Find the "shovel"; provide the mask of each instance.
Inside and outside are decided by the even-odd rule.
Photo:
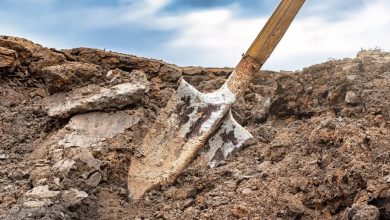
[[[253,137],[234,120],[230,112],[230,108],[237,98],[243,95],[254,75],[258,71],[268,58],[287,30],[289,26],[303,4],[305,0],[282,0],[273,14],[241,60],[222,87],[211,93],[201,93],[182,79],[178,88],[161,112],[145,137],[138,156],[134,156],[129,167],[128,180],[129,197],[136,200],[142,197],[145,192],[174,182],[177,177],[190,163],[205,145],[207,141],[208,150],[204,151],[203,155],[209,162],[209,166],[214,166],[236,148],[240,147],[247,139]]]

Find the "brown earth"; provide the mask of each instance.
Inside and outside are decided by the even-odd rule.
[[[182,173],[173,185],[149,192],[139,202],[129,199],[126,185],[127,169],[132,156],[136,156],[144,135],[177,86],[181,77],[202,91],[212,91],[221,85],[233,69],[226,68],[179,67],[156,60],[87,48],[64,50],[49,49],[20,38],[1,36],[0,42],[0,219],[271,219],[390,219],[390,53],[378,51],[360,51],[355,59],[332,60],[294,72],[259,72],[245,95],[239,98],[233,109],[234,117],[253,134],[254,138],[213,170],[203,166],[197,160]]]

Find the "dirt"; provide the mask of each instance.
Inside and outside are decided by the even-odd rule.
[[[62,50],[49,49],[24,39],[2,36],[0,42],[0,219],[349,219],[390,219],[390,53],[376,50],[360,51],[354,59],[332,60],[293,72],[260,71],[249,88],[233,107],[233,116],[255,137],[212,170],[196,159],[179,177],[174,184],[150,191],[138,202],[129,198],[126,184],[128,167],[132,157],[137,156],[143,138],[159,112],[176,89],[180,77],[204,92],[213,91],[224,83],[232,68],[180,67],[161,61],[101,50],[85,48]],[[121,105],[98,105],[109,101],[90,102],[88,107],[80,107],[59,117],[49,117],[47,101],[63,103],[72,100],[72,96],[89,97],[96,92],[126,84],[140,83],[143,78],[146,88],[141,98],[133,99],[126,105],[120,100]]]

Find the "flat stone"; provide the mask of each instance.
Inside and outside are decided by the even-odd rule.
[[[48,115],[52,117],[65,118],[77,113],[83,113],[91,111],[101,110],[113,107],[121,108],[127,105],[136,103],[142,100],[142,99],[149,88],[146,83],[137,83],[125,83],[116,85],[109,88],[104,88],[93,85],[81,88],[68,93],[63,93],[57,94],[47,97],[44,101],[44,108]]]
[[[39,199],[46,198],[53,198],[57,196],[61,192],[57,191],[53,191],[49,190],[49,186],[47,185],[43,185],[45,186],[38,186],[33,188],[32,190],[28,191],[25,195],[26,197]]]
[[[75,116],[70,119],[70,121],[66,127],[66,129],[70,130],[70,133],[65,134],[63,138],[58,142],[58,145],[62,145],[68,147],[87,147],[98,146],[105,140],[113,137],[123,132],[127,129],[139,122],[140,118],[139,117],[130,115],[124,112],[109,113],[97,112],[92,112],[94,113],[89,113]]]

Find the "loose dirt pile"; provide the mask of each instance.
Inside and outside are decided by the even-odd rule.
[[[211,170],[195,160],[173,185],[149,192],[139,201],[129,200],[126,183],[128,166],[132,157],[141,153],[137,151],[143,138],[159,112],[176,88],[181,77],[202,91],[212,91],[222,85],[232,69],[180,67],[155,60],[93,49],[81,48],[60,51],[46,48],[23,39],[2,36],[0,43],[0,218],[7,219],[239,219],[390,219],[390,53],[375,51],[361,51],[355,59],[333,60],[295,72],[259,72],[249,90],[234,105],[234,117],[253,134],[254,138],[217,167]]]

